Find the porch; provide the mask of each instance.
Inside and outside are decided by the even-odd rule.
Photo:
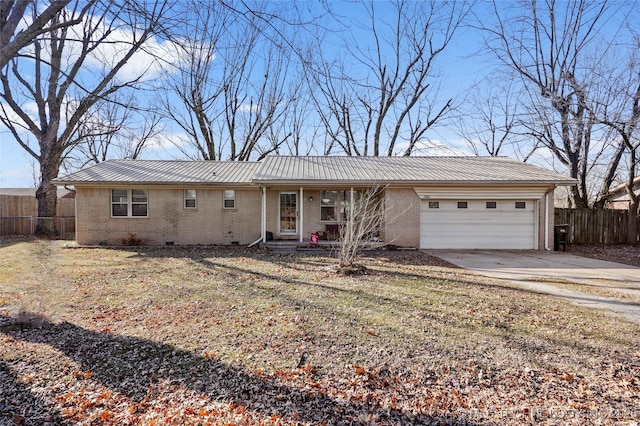
[[[281,240],[269,241],[261,243],[261,246],[272,252],[283,254],[291,254],[299,252],[336,252],[340,250],[340,244],[338,240],[320,240],[317,245],[311,245],[308,238],[302,242],[294,240]],[[384,241],[370,241],[363,244],[362,250],[370,250],[389,249]]]
[[[365,187],[348,187],[336,185],[329,187],[299,187],[293,188],[289,186],[267,187],[261,187],[262,198],[261,207],[261,242],[266,243],[277,242],[281,244],[290,244],[296,242],[298,246],[304,246],[309,244],[309,239],[312,233],[318,234],[320,246],[335,246],[340,237],[341,228],[354,222],[359,207],[358,203],[361,197],[369,188]],[[382,237],[383,229],[376,229],[375,233],[376,237]],[[380,191],[375,197],[384,198],[384,191]]]

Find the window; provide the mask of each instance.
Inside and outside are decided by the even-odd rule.
[[[460,209],[467,209],[468,207],[468,202],[464,202],[461,201],[457,202],[457,208]]]
[[[486,202],[486,208],[489,209],[496,209],[497,207],[497,202],[493,201],[490,201]]]
[[[236,195],[235,190],[224,190],[223,193],[223,208],[226,209],[235,209],[236,205],[235,200]]]
[[[439,207],[439,202],[437,201],[429,201],[428,206],[431,209],[438,209]]]
[[[321,191],[321,213],[321,221],[345,221],[349,219],[351,191],[347,190],[340,191],[334,190]],[[359,199],[360,193],[354,190],[354,202]]]
[[[147,191],[142,189],[112,189],[111,196],[111,210],[112,217],[147,217],[148,213],[148,200]]]
[[[339,203],[338,200],[338,191],[333,190],[329,191],[321,191],[321,221],[336,221],[338,216],[337,209]]]
[[[197,206],[196,199],[197,201],[197,191],[194,189],[186,189],[188,190],[184,190],[184,208],[187,209],[195,209]]]
[[[526,202],[522,201],[516,201],[515,204],[515,208],[518,209],[525,209],[526,207]]]

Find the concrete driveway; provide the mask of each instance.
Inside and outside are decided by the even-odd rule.
[[[519,251],[465,250],[429,250],[428,253],[463,268],[486,276],[508,280],[519,286],[538,293],[544,293],[563,298],[584,306],[616,312],[640,324],[640,268],[577,256],[562,252]],[[569,289],[560,285],[568,282],[577,284]],[[592,294],[595,292],[607,292],[607,297]]]

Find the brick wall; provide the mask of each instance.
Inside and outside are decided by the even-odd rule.
[[[406,247],[419,247],[420,239],[420,200],[415,191],[411,188],[387,188],[385,191],[385,203],[387,211],[386,230],[383,236],[383,240],[391,244]]]
[[[76,196],[77,208],[77,222],[76,239],[79,244],[98,244],[104,241],[111,245],[119,245],[121,238],[127,238],[129,233],[133,233],[147,245],[165,245],[168,241],[178,245],[213,245],[238,243],[242,245],[251,243],[260,237],[260,193],[258,189],[246,189],[236,188],[236,208],[232,210],[223,209],[223,190],[232,188],[167,188],[157,187],[143,188],[148,190],[148,218],[111,218],[111,188],[98,188],[78,187]],[[183,207],[183,189],[197,189],[197,209],[187,209]]]

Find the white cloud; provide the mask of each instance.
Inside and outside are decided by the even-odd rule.
[[[84,80],[83,84],[91,88],[91,81],[96,81],[110,70],[127,54],[133,43],[141,35],[125,27],[110,29],[104,25],[102,18],[93,16],[85,18],[90,20],[91,24],[82,24],[69,27],[62,63],[62,70],[69,70],[78,60],[82,47],[82,41],[84,37],[83,28],[90,25],[95,29],[91,39],[95,41],[105,37],[84,61],[81,76]],[[145,82],[151,81],[167,71],[171,67],[163,67],[163,64],[175,64],[179,62],[181,49],[178,45],[168,41],[161,41],[153,35],[133,55],[117,74],[116,78],[122,81],[130,81],[137,80]],[[48,44],[43,42],[43,49],[40,54],[43,61],[47,64],[51,58]],[[33,45],[29,45],[20,52],[26,55],[34,55]],[[26,19],[20,26],[25,28],[29,23]]]

